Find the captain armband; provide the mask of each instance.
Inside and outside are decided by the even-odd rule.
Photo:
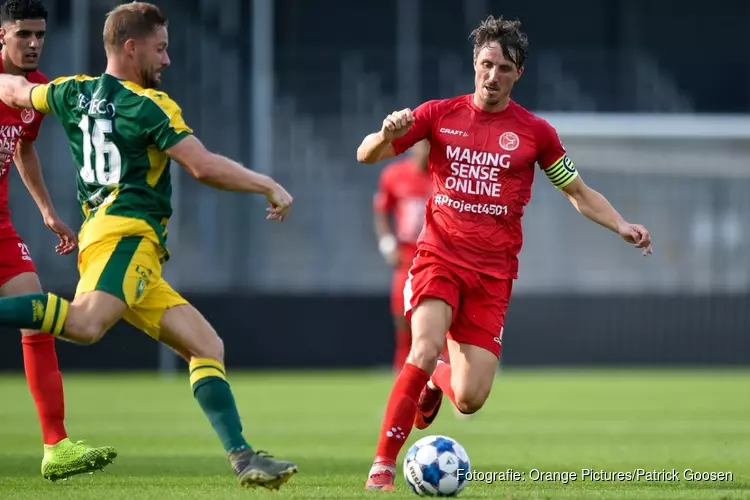
[[[547,177],[557,189],[562,189],[573,181],[579,174],[573,162],[567,155],[564,155],[544,171],[544,172]]]

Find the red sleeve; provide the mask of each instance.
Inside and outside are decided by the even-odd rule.
[[[436,120],[438,114],[437,109],[438,105],[441,101],[435,100],[431,100],[420,105],[413,111],[414,123],[405,135],[392,141],[392,144],[396,155],[400,155],[409,149],[415,144],[420,141],[431,136],[432,131],[432,127]]]
[[[391,212],[395,209],[396,203],[396,199],[391,188],[390,175],[389,176],[390,169],[386,168],[381,174],[379,181],[378,189],[374,196],[373,207],[376,212],[385,213]]]
[[[537,129],[537,136],[539,145],[538,150],[538,156],[537,160],[542,170],[545,170],[557,163],[562,157],[566,155],[566,151],[555,129],[548,123],[548,122],[539,119]]]
[[[46,115],[43,113],[33,110],[26,110],[26,112],[31,112],[33,111],[34,115],[33,121],[28,126],[24,127],[21,135],[21,139],[29,142],[33,142],[37,139],[41,125]],[[28,80],[33,83],[49,83],[48,78],[42,73],[37,71],[29,75]]]
[[[570,159],[556,131],[550,124],[543,120],[540,120],[537,135],[539,143],[538,150],[538,162],[542,170],[553,185],[558,189],[563,189],[577,178],[579,174],[574,163]]]

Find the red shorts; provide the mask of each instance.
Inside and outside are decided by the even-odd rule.
[[[416,257],[404,290],[407,319],[411,320],[411,312],[424,298],[437,298],[443,300],[453,308],[452,321],[448,335],[455,342],[473,345],[486,349],[499,357],[501,348],[505,317],[511,294],[513,279],[501,279],[449,264],[446,260],[428,252],[420,251]]]
[[[14,232],[2,232],[0,235],[0,287],[13,278],[23,273],[28,272],[38,273],[33,262],[28,248],[21,238]]]
[[[405,315],[404,289],[408,276],[409,270],[409,266],[401,266],[396,268],[392,279],[391,296],[391,310],[394,317],[401,317]]]

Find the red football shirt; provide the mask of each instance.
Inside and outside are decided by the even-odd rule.
[[[394,214],[395,222],[395,235],[399,243],[400,261],[402,265],[410,265],[416,252],[416,244],[424,224],[425,207],[430,196],[431,188],[431,179],[429,173],[421,170],[411,159],[411,157],[403,160],[398,160],[387,166],[381,173],[378,189],[374,197],[374,209],[379,212]]]
[[[552,126],[513,101],[501,112],[485,112],[473,104],[473,95],[465,95],[450,99],[429,101],[414,109],[414,123],[406,135],[392,142],[396,154],[400,154],[424,138],[430,141],[429,169],[432,179],[432,195],[426,207],[425,226],[418,242],[418,248],[436,254],[457,265],[499,278],[517,278],[519,253],[523,243],[521,219],[530,198],[536,163],[542,168],[556,187],[562,188],[578,175]]]
[[[32,109],[22,110],[10,107],[0,101],[0,146],[15,153],[19,140],[35,141],[38,135],[40,127],[45,115]],[[0,231],[13,228],[8,203],[8,176],[10,172],[11,159],[0,165]],[[26,78],[32,83],[47,83],[48,79],[39,71],[26,72]],[[0,56],[0,73],[4,72],[2,65],[2,59]]]

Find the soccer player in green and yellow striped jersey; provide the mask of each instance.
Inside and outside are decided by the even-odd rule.
[[[177,351],[190,363],[190,387],[221,441],[240,485],[277,489],[298,470],[294,463],[277,460],[263,452],[254,450],[243,437],[242,427],[223,361],[223,343],[206,319],[162,278],[162,266],[170,256],[166,246],[166,227],[172,212],[171,199],[170,159],[174,159],[199,181],[219,189],[264,194],[269,201],[268,220],[283,221],[291,207],[292,198],[279,184],[226,158],[207,151],[184,120],[179,106],[165,93],[154,89],[160,82],[162,71],[169,65],[167,20],[156,6],[139,1],[118,6],[107,15],[103,38],[108,61],[106,72],[96,77],[81,75],[59,78],[47,84],[33,84],[20,77],[0,74],[0,99],[10,106],[33,109],[56,117],[66,132],[77,171],[77,192],[84,220],[79,236],[79,283],[72,303],[53,294],[24,295],[0,300],[0,325],[21,328],[32,328],[87,345],[98,340],[121,318]]]

